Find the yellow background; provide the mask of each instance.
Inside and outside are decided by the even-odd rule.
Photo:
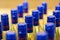
[[[59,2],[60,0],[27,0],[29,3],[29,10],[31,8],[35,8],[39,5],[44,1],[48,3],[48,8],[51,9],[55,8],[55,7]],[[16,8],[17,5],[22,3],[24,3],[22,2],[26,0],[0,0],[0,8]]]

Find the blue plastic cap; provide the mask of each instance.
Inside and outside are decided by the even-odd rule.
[[[26,34],[27,32],[27,27],[26,23],[19,23],[18,26],[18,33],[21,32],[22,34]]]
[[[23,5],[18,5],[17,7],[18,17],[23,17]]]
[[[39,12],[43,14],[44,7],[41,5],[40,4],[37,8]]]
[[[24,12],[26,12],[27,14],[28,10],[28,3],[29,2],[25,1],[23,3],[23,8]]]
[[[56,19],[56,27],[60,27],[60,19]]]
[[[33,32],[33,17],[29,15],[27,16],[25,16],[25,21],[27,25],[27,32],[29,33]]]
[[[54,39],[55,28],[55,24],[53,23],[48,23],[45,25],[45,29],[48,34],[49,39]]]
[[[60,11],[59,10],[55,10],[53,13],[53,15],[57,18],[55,19],[60,19]]]
[[[9,23],[8,14],[3,14],[2,16],[1,14],[1,19],[3,30],[6,31],[4,30],[9,30]]]
[[[43,17],[44,9],[42,5],[39,5],[37,8],[37,9],[39,12],[39,18],[42,19],[43,19]]]
[[[42,4],[44,8],[44,14],[47,14],[47,3],[46,2],[42,2]]]
[[[12,9],[11,12],[11,17],[12,15],[17,16],[17,9]]]
[[[8,20],[8,14],[5,14],[5,13],[1,15],[1,20],[5,20],[3,21]]]
[[[55,30],[55,24],[50,22],[51,23],[48,23],[44,26],[46,27],[45,30],[50,33],[50,32],[54,32]]]
[[[37,10],[33,10],[32,12],[32,16],[36,19],[39,19],[39,11]]]
[[[33,23],[27,23],[27,31],[28,33],[32,33],[33,31]]]
[[[36,36],[36,40],[48,40],[48,34],[45,32],[39,32],[41,33],[37,33]]]
[[[17,10],[16,9],[12,9],[11,12],[11,14],[12,24],[16,24],[18,22],[17,17]]]
[[[55,23],[56,21],[56,20],[55,16],[51,15],[47,17],[47,22],[50,22]]]
[[[26,1],[24,2],[23,3],[23,8],[28,8],[28,2]]]
[[[56,31],[54,30],[55,28],[55,24],[50,22],[45,25],[46,29],[45,27],[46,31],[50,31],[48,30],[52,31]]]
[[[18,34],[19,38],[24,38],[22,39],[27,38],[27,34],[28,33],[24,34],[20,32]]]
[[[38,10],[34,10],[32,11],[33,21],[33,25],[35,26],[39,25],[39,11]]]
[[[8,31],[6,34],[6,40],[16,40],[16,33],[13,31]]]
[[[18,26],[18,36],[19,40],[23,40],[21,39],[26,40],[27,38],[27,27],[26,23],[19,23]]]
[[[59,10],[60,12],[60,5],[57,5],[55,8],[55,10]]]
[[[25,22],[27,23],[31,23],[31,25],[33,21],[33,17],[29,15],[28,15],[26,16],[25,17]]]
[[[11,18],[12,18],[12,24],[17,24],[18,22],[18,21],[17,17],[13,15]]]

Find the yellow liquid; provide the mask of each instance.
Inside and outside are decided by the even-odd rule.
[[[40,26],[33,26],[33,33],[35,33],[35,34],[39,32],[38,27]]]
[[[40,32],[39,31],[38,28],[40,27],[38,26],[33,26],[33,38],[32,36],[33,40],[35,40],[36,36],[35,38],[36,33]]]
[[[60,26],[59,28],[59,40],[60,38]]]
[[[15,31],[16,33],[16,39],[18,40],[18,31],[17,24],[12,24],[10,29],[11,31]]]
[[[56,27],[56,32],[55,37],[56,35],[55,40],[59,40],[60,36],[59,38],[59,27]]]
[[[43,16],[44,22],[44,26],[47,22],[47,14],[44,14]]]
[[[8,31],[2,31],[2,36],[3,40],[6,40],[6,32]]]
[[[18,23],[23,23],[24,22],[24,18],[18,18]]]
[[[33,33],[27,33],[27,40],[34,40],[33,37]]]
[[[44,30],[44,23],[43,19],[40,19],[39,22],[39,32],[45,31]]]

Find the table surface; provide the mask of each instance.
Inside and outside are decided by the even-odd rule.
[[[34,9],[43,2],[47,2],[49,10],[50,9],[56,8],[54,7],[59,4],[60,0],[27,0],[25,1],[28,1],[29,5],[29,9],[35,8]],[[0,8],[16,8],[17,5],[23,3],[25,0],[0,0]],[[34,4],[33,5],[33,3],[34,3]]]

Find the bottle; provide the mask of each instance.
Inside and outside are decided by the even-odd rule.
[[[39,11],[38,10],[34,10],[32,11],[33,21],[33,32],[34,40],[35,40],[35,34],[39,32]]]
[[[42,4],[44,8],[44,14],[47,14],[47,3],[46,2],[42,2]]]
[[[48,36],[47,32],[39,32],[36,34],[36,38],[34,39],[39,40],[48,40]]]
[[[38,32],[39,24],[39,11],[38,10],[34,10],[32,11],[33,21],[33,32],[36,33]]]
[[[9,29],[9,21],[8,14],[2,14],[1,17],[1,21],[3,29],[1,30],[5,31],[8,31]]]
[[[28,13],[28,3],[29,2],[25,1],[23,3],[23,14],[24,12],[23,17],[25,18],[26,15],[27,17]]]
[[[51,22],[52,23],[47,23],[45,26],[45,30],[48,34],[48,40],[54,40],[54,35],[55,37],[54,33],[55,35],[55,24]]]
[[[6,36],[5,38],[6,34],[6,31],[9,31],[9,19],[8,14],[2,14],[1,17],[1,22],[2,26],[1,24],[2,28],[2,36],[3,40],[6,40]]]
[[[27,40],[27,24],[25,23],[19,23],[18,26],[18,40]]]
[[[58,24],[58,26],[60,26],[60,23],[59,23],[60,22],[60,12],[59,12],[58,16],[59,15],[57,19],[57,24]],[[55,10],[57,10],[60,11],[60,5],[58,5],[55,7]],[[59,28],[60,29],[60,27]],[[60,4],[60,3],[59,3]]]
[[[16,9],[12,9],[11,12],[11,27],[13,27],[9,30],[14,30],[14,29],[17,25],[18,22],[17,11]]]
[[[23,22],[24,22],[23,15],[23,6],[24,5],[20,4],[17,6],[17,10],[18,18],[18,23]]]
[[[44,9],[43,10],[43,15],[44,13],[43,17],[44,21],[44,26],[47,22],[47,3],[46,2],[42,2],[42,5]]]
[[[2,30],[1,21],[0,24],[0,40],[2,39]]]
[[[17,9],[12,9],[11,12],[11,18],[12,24],[17,24],[18,23],[17,18]]]
[[[29,15],[27,16],[25,16],[25,21],[27,25],[27,40],[33,40],[33,17]]]
[[[49,23],[50,22],[55,24],[56,27],[56,17],[53,15],[51,15],[47,17],[47,23]],[[55,40],[56,36],[56,34],[54,38]],[[56,33],[56,30],[55,31]]]
[[[6,34],[6,40],[16,40],[16,33],[13,31],[7,31]]]
[[[60,24],[60,11],[59,10],[55,10],[53,13],[53,14],[56,18],[56,40],[59,40],[60,38],[59,39],[60,36],[60,32],[59,34],[60,26],[59,28]]]
[[[17,13],[17,9],[12,9],[11,12],[11,25],[10,29],[11,31],[15,31],[16,32],[17,40],[18,40],[18,36],[17,27],[18,20]]]
[[[23,3],[23,11],[24,13],[28,13],[28,3],[29,2],[25,1]]]
[[[39,12],[39,24],[40,30],[38,31],[44,31],[44,24],[43,13],[43,6],[41,5],[40,4],[37,8],[37,9]]]

